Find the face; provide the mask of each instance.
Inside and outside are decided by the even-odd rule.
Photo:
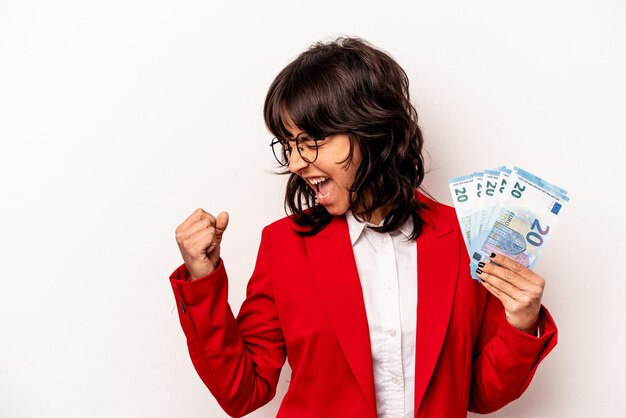
[[[313,163],[309,163],[302,159],[295,148],[295,143],[292,143],[293,151],[290,156],[289,165],[289,170],[303,178],[315,192],[318,203],[324,206],[331,215],[343,215],[349,208],[351,203],[349,189],[353,184],[357,168],[362,160],[358,147],[353,149],[353,162],[346,166],[345,160],[349,154],[350,140],[348,134],[334,134],[318,142],[318,153],[317,158]],[[292,136],[291,140],[302,132],[291,120],[287,118],[286,127]]]

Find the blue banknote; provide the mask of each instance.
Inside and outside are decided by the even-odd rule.
[[[524,265],[533,268],[546,244],[552,235],[556,224],[563,209],[569,202],[567,191],[519,167],[515,167],[511,170],[503,166],[493,170],[486,170],[478,177],[475,173],[457,178],[481,178],[480,193],[475,194],[476,198],[472,205],[466,205],[462,210],[462,219],[472,219],[463,231],[470,260],[470,267],[473,277],[477,278],[475,271],[479,262],[487,260],[491,253],[499,253],[512,258]],[[459,212],[455,201],[458,217]]]

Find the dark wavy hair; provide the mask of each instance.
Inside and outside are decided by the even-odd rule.
[[[423,140],[416,111],[410,101],[408,76],[392,57],[359,38],[342,37],[328,43],[318,42],[301,54],[281,71],[270,86],[264,105],[264,120],[269,131],[278,138],[286,139],[291,137],[284,120],[290,118],[297,127],[315,137],[344,133],[350,137],[350,152],[344,164],[351,164],[355,145],[360,148],[362,160],[356,171],[354,182],[350,189],[351,209],[356,217],[367,221],[378,207],[390,208],[382,225],[373,229],[383,232],[395,231],[411,217],[414,225],[410,239],[416,239],[422,231],[421,206],[415,197],[415,189],[421,185],[424,177],[424,167],[422,154]],[[285,199],[285,210],[289,209],[297,225],[308,227],[301,235],[313,235],[322,230],[333,218],[322,205],[317,204],[314,192],[300,176],[291,173],[287,185]]]

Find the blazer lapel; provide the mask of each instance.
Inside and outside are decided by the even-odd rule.
[[[368,403],[376,412],[375,391],[368,325],[362,291],[345,217],[334,217],[330,224],[316,235],[305,239],[309,261],[312,269],[315,284],[324,307],[338,339],[339,343]],[[418,199],[430,207],[421,211],[420,215],[424,221],[422,234],[417,239],[418,273],[418,291],[415,388],[415,417],[437,363],[449,323],[456,287],[459,265],[459,242],[449,221],[441,216],[431,207],[438,205],[417,192]]]
[[[313,273],[314,281],[327,314],[338,339],[339,343],[368,403],[376,412],[375,391],[368,325],[361,286],[350,240],[348,227],[345,217],[334,217],[330,224],[317,234],[305,239],[310,263]]]
[[[438,218],[434,209],[426,208],[421,213],[424,224],[423,231],[417,241],[418,267],[418,287],[415,388],[415,416],[416,416],[428,384],[433,374],[446,333],[451,313],[456,286],[459,266],[458,238],[449,222]],[[421,195],[419,200],[426,201]]]

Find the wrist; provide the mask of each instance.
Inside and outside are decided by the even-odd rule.
[[[191,282],[207,276],[217,270],[220,264],[221,259],[217,259],[214,266],[209,260],[209,269],[202,274],[198,276],[197,277],[191,274],[187,271],[185,278],[186,281]]]
[[[537,336],[538,332],[539,316],[538,314],[531,319],[530,320],[526,319],[515,318],[507,313],[506,318],[507,322],[512,326],[518,330],[533,336]]]
[[[536,324],[535,326],[527,328],[517,328],[521,331],[530,335],[537,336],[538,336],[538,327]]]

